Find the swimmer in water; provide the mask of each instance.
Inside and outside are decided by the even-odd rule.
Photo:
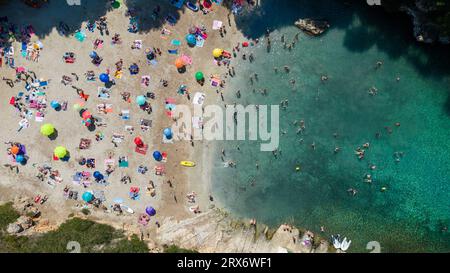
[[[381,61],[377,61],[376,65],[376,69],[380,68],[383,64],[383,62]]]
[[[355,196],[357,194],[357,190],[353,188],[350,188],[346,191],[353,196]]]

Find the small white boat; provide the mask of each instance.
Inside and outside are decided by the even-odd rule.
[[[332,242],[335,249],[340,249],[341,247],[340,236],[338,235],[336,236],[332,236]]]
[[[341,247],[340,245],[341,250],[346,251],[347,251],[351,244],[351,240],[347,241],[347,240],[346,236],[341,243]]]

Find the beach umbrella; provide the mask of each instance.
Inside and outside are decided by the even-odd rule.
[[[195,35],[191,34],[189,34],[186,36],[186,40],[189,45],[195,45],[197,41]]]
[[[146,213],[150,216],[154,216],[156,215],[156,211],[153,207],[149,206],[146,208]]]
[[[153,156],[156,161],[162,161],[163,158],[161,152],[157,151],[156,150],[153,154]]]
[[[163,133],[166,138],[170,140],[171,138],[172,140],[173,134],[171,128],[167,128],[165,129],[164,129]]]
[[[16,155],[20,152],[20,148],[17,146],[13,146],[11,149],[11,153],[15,155]]]
[[[208,9],[212,7],[212,2],[209,0],[204,0],[203,2],[203,6]]]
[[[104,175],[99,172],[100,171],[95,171],[93,174],[93,175],[96,180],[100,180],[104,179]]]
[[[92,114],[88,111],[87,110],[82,113],[82,118],[86,120],[92,117]]]
[[[146,100],[145,96],[141,95],[142,96],[138,96],[136,99],[136,103],[140,106],[141,106],[145,105],[147,101]]]
[[[104,73],[102,73],[99,77],[100,81],[104,83],[106,83],[110,82],[110,79],[108,74]]]
[[[180,69],[184,67],[185,65],[184,61],[180,58],[179,58],[175,61],[175,65],[177,69]]]
[[[197,81],[201,81],[204,80],[204,75],[203,73],[199,71],[199,73],[198,71],[195,75],[195,77]]]
[[[68,152],[66,148],[62,146],[57,146],[59,147],[56,147],[54,151],[54,155],[60,159],[64,158],[66,156]]]
[[[93,60],[95,58],[99,56],[98,55],[95,51],[92,51],[89,55]]]
[[[24,163],[25,161],[25,157],[22,155],[17,155],[16,158],[15,157],[17,163]]]
[[[89,203],[90,202],[94,199],[94,195],[90,192],[85,192],[84,194],[83,192],[82,198],[85,202]]]
[[[53,125],[48,123],[43,125],[42,124],[40,131],[42,135],[43,133],[43,135],[48,137],[48,136],[52,135],[55,131],[55,129]]]
[[[60,103],[57,101],[55,100],[51,102],[51,106],[53,109],[57,109],[61,107]]]
[[[213,56],[216,58],[220,58],[222,56],[223,52],[223,50],[218,48],[217,48],[213,50]]]
[[[112,7],[115,9],[116,9],[120,8],[121,4],[120,1],[115,1],[112,3]]]
[[[134,143],[138,146],[140,147],[144,146],[144,143],[141,137],[137,137],[134,139]]]
[[[83,32],[80,31],[76,32],[74,36],[75,36],[75,37],[78,41],[83,42],[86,38],[86,34]]]

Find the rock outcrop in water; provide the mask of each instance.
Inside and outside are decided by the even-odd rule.
[[[299,20],[295,22],[295,27],[296,26],[303,31],[308,34],[314,36],[318,36],[324,33],[330,26],[328,22],[323,20],[317,20],[311,19],[305,18],[307,19],[299,19]]]

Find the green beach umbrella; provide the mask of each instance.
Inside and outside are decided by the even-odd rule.
[[[112,3],[112,7],[115,9],[116,9],[120,8],[121,4],[120,1],[115,1]]]
[[[62,158],[64,158],[67,154],[67,150],[66,148],[62,146],[57,146],[59,147],[55,148],[54,153],[55,156],[61,159]]]
[[[199,71],[199,73],[198,71],[195,75],[196,80],[199,81],[203,80],[204,78],[204,74],[203,73]]]
[[[48,136],[52,135],[55,131],[55,129],[53,125],[51,124],[44,124],[43,126],[42,124],[40,131],[42,135],[43,133],[43,135],[48,137]]]

